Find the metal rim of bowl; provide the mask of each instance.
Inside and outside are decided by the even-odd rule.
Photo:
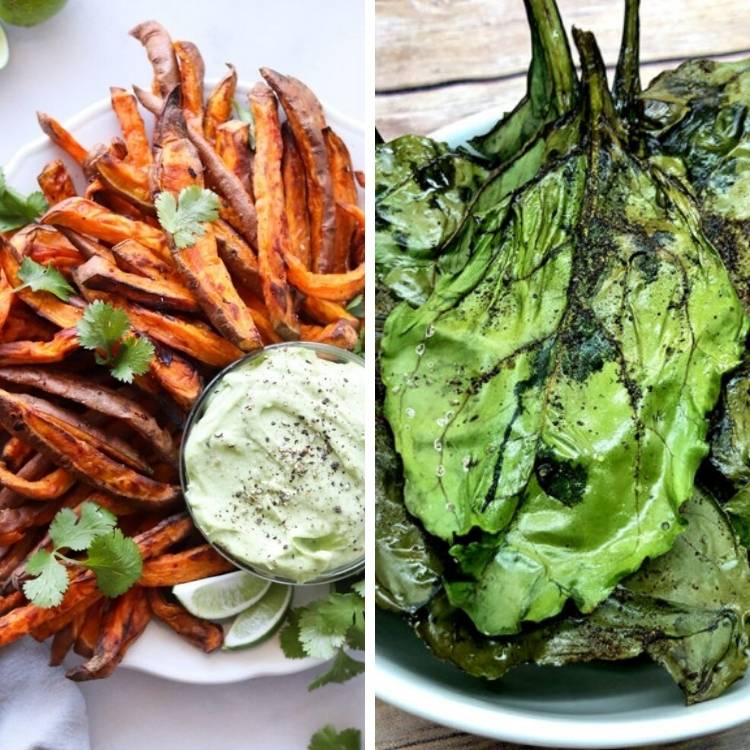
[[[232,371],[275,350],[291,348],[304,348],[320,354],[326,354],[342,363],[354,363],[364,367],[365,363],[363,358],[356,354],[327,344],[316,342],[293,341],[269,345],[249,353],[231,363],[214,376],[204,388],[188,415],[182,435],[179,454],[179,478],[186,507],[197,529],[216,552],[240,569],[274,583],[293,586],[309,586],[333,583],[356,575],[363,571],[365,566],[365,554],[350,563],[331,570],[307,581],[296,581],[240,560],[216,543],[210,540],[195,517],[188,498],[188,479],[185,464],[185,447],[194,422],[201,417],[205,404],[223,378]]]

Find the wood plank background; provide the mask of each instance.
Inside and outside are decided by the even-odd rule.
[[[408,132],[424,134],[461,118],[492,107],[512,108],[523,94],[530,49],[526,19],[521,0],[376,0],[376,124],[386,140]],[[691,56],[733,59],[750,56],[750,2],[744,0],[642,0],[641,15],[642,80],[645,84],[659,72]],[[413,717],[379,701],[376,710],[378,750],[530,750],[517,746],[474,737]],[[558,0],[567,29],[574,25],[596,32],[607,65],[616,63],[621,33],[622,4],[620,0]],[[719,735],[670,746],[674,750],[748,750],[750,746],[750,724]]]

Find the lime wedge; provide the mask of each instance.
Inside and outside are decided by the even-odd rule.
[[[239,614],[260,600],[270,587],[270,582],[243,571],[239,571],[223,575],[173,586],[173,593],[183,606],[196,617],[212,620],[224,619]]]
[[[272,635],[284,620],[291,602],[293,591],[292,587],[274,583],[260,600],[237,617],[225,636],[223,650],[235,650],[255,645]]]
[[[9,60],[9,46],[6,34],[4,28],[0,24],[0,69],[3,69],[7,64]]]

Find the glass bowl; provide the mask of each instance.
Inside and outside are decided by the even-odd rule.
[[[194,423],[203,416],[209,398],[227,374],[251,361],[260,360],[273,350],[291,348],[303,348],[313,351],[321,358],[342,364],[355,363],[364,367],[364,358],[350,352],[330,345],[313,342],[285,342],[271,345],[250,353],[232,363],[220,372],[209,382],[192,408],[188,416],[181,440],[179,467],[180,481],[186,505],[196,527],[216,551],[238,568],[275,583],[298,586],[308,586],[331,583],[359,574],[363,571],[365,563],[364,554],[351,562],[328,571],[314,578],[303,581],[298,581],[282,576],[278,573],[240,559],[218,544],[210,540],[193,513],[188,497],[188,478],[185,463],[185,447]]]

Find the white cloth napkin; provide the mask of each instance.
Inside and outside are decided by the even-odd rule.
[[[48,667],[49,646],[27,638],[0,650],[0,749],[5,750],[90,750],[87,714],[83,695],[76,684],[66,679],[64,669]]]

